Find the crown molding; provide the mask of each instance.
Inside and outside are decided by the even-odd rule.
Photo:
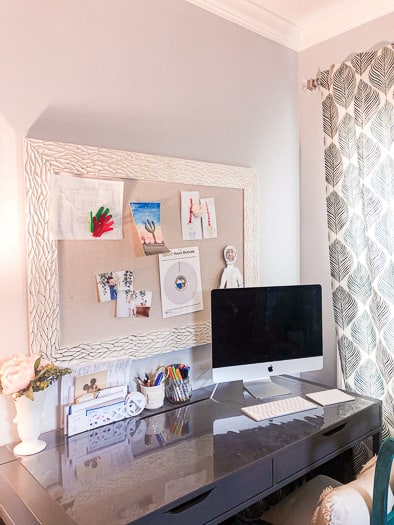
[[[356,0],[352,1],[343,2],[339,10],[328,10],[324,12],[317,13],[313,18],[309,18],[308,24],[303,27],[302,33],[300,39],[300,51],[318,44],[384,16],[394,12],[394,0],[379,0],[378,2],[369,0]],[[321,21],[324,20],[324,25]]]
[[[300,28],[294,24],[272,13],[253,1],[247,0],[185,0],[191,3],[221,17],[281,44],[294,50],[298,50],[300,43]]]
[[[291,22],[267,10],[256,0],[186,0],[186,1],[256,33],[296,51],[301,51],[376,19],[394,12],[394,0],[354,0],[342,1],[340,9],[323,9],[308,17],[307,22],[301,26]]]

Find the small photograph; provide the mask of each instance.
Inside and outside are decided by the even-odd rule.
[[[104,370],[85,375],[75,377],[75,393],[74,397],[76,402],[80,402],[90,398],[95,395],[101,390],[105,389],[107,385],[107,372],[108,371]]]
[[[150,316],[150,312],[152,296],[152,292],[143,290],[141,291],[119,290],[117,298],[116,317],[125,317],[129,318],[144,317],[146,318]]]
[[[119,290],[124,290],[131,291],[133,288],[133,272],[129,270],[123,270],[121,271],[117,271],[97,274],[96,277],[99,299],[100,302],[104,302],[108,301],[117,300]]]
[[[150,317],[150,312],[152,297],[152,292],[150,291],[141,290],[136,292],[135,303],[135,313],[136,317]]]
[[[130,202],[130,207],[139,238],[144,251],[145,255],[155,255],[169,252],[163,238],[160,219],[160,202]]]

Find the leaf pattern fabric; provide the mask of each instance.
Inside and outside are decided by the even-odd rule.
[[[368,123],[368,122],[376,112],[379,107],[380,99],[379,93],[373,87],[362,80],[358,84],[357,91],[355,97],[354,111],[355,119],[356,124],[361,128]]]
[[[334,315],[340,364],[346,388],[355,392],[381,399],[383,403],[383,437],[394,434],[394,44],[378,50],[355,54],[350,61],[332,66],[320,74],[320,87],[322,95],[322,105],[328,236]]]

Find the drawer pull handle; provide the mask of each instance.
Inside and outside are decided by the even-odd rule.
[[[331,430],[326,432],[327,433],[323,433],[323,436],[327,437],[331,436],[336,433],[341,431],[346,425],[346,423],[343,423],[343,424]]]
[[[168,511],[167,512],[171,514],[179,514],[205,500],[211,493],[213,489],[212,489],[208,491],[185,502],[179,505]]]

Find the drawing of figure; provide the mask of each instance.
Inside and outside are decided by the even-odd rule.
[[[129,298],[128,297],[129,313],[129,317],[136,317],[137,313],[136,308],[136,294],[133,292],[131,292]]]
[[[111,275],[109,275],[107,279],[107,283],[110,293],[110,299],[112,300],[116,300],[117,298],[117,291],[119,287],[119,280],[115,278]]]
[[[227,245],[224,250],[224,258],[226,263],[226,267],[223,271],[221,279],[220,288],[239,288],[243,287],[243,279],[242,275],[240,271],[235,265],[237,257],[237,252],[234,246],[230,245]]]
[[[100,389],[97,383],[97,379],[96,378],[92,378],[89,384],[85,384],[83,387],[83,389],[86,393],[90,394],[99,392]]]

